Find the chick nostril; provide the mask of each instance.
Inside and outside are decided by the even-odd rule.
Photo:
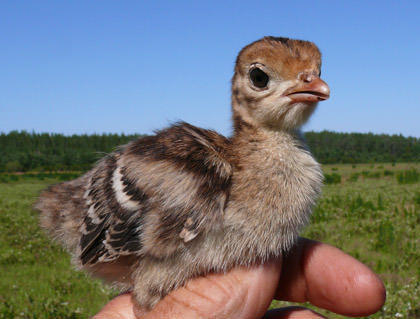
[[[306,83],[311,83],[309,82],[313,81],[314,77],[312,74],[305,73],[301,73],[298,75],[298,79],[299,79]]]

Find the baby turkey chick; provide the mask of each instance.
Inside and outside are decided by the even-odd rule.
[[[232,84],[232,97],[234,132],[232,138],[226,138],[213,131],[201,129],[186,123],[178,123],[151,136],[141,138],[108,155],[90,171],[76,180],[55,185],[42,193],[36,207],[41,213],[41,224],[71,252],[77,265],[95,275],[133,291],[134,298],[140,306],[150,309],[162,298],[191,278],[209,273],[226,271],[237,265],[250,265],[263,262],[290,249],[297,239],[299,231],[307,222],[322,185],[322,174],[319,166],[299,138],[299,128],[313,112],[318,102],[329,98],[329,87],[320,78],[321,55],[314,43],[284,38],[266,37],[245,47],[237,58]]]

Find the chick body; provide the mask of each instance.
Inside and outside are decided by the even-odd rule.
[[[53,186],[42,194],[36,206],[41,213],[41,225],[71,251],[75,265],[124,288],[133,290],[136,301],[143,307],[150,309],[162,298],[191,278],[215,271],[226,271],[237,265],[251,265],[280,255],[292,247],[302,227],[306,224],[322,186],[322,174],[319,166],[300,139],[298,129],[314,109],[318,100],[326,99],[329,92],[319,78],[320,53],[311,42],[269,37],[258,41],[242,49],[236,64],[232,96],[234,133],[231,138],[181,122],[150,136],[138,139],[107,156],[90,171],[78,179]],[[302,80],[302,72],[307,75],[313,76],[310,81]],[[258,73],[259,78],[254,78],[252,73]]]

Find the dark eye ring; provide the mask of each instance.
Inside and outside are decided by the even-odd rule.
[[[255,87],[260,88],[265,88],[267,85],[269,81],[269,76],[259,68],[254,68],[250,71],[249,75],[252,82]]]

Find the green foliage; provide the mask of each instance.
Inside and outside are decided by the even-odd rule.
[[[79,135],[65,136],[61,134],[33,133],[13,131],[7,134],[0,134],[0,172],[35,171],[39,171],[86,170],[105,154],[114,150],[117,146],[125,144],[139,136],[140,135],[120,135],[116,134],[88,135]]]
[[[24,181],[37,181],[47,179],[56,179],[60,181],[65,181],[76,178],[80,176],[80,172],[59,172],[55,173],[36,173],[14,174],[0,174],[0,182],[5,183],[10,183]]]
[[[365,200],[359,193],[355,198],[351,199],[349,203],[349,213],[353,214],[356,213],[360,215],[366,216],[367,215],[363,212],[375,210],[375,207],[372,201],[368,200]]]
[[[395,242],[395,232],[393,224],[388,220],[383,220],[380,224],[376,239],[375,249],[380,249],[384,251],[389,251],[394,244]]]
[[[306,132],[305,137],[310,148],[317,160],[324,164],[345,163],[369,163],[373,162],[377,163],[396,162],[418,162],[420,158],[420,139],[413,137],[405,137],[401,135],[378,135],[370,133],[366,134],[358,133],[339,133],[326,131],[320,132]]]
[[[368,175],[370,176],[367,177],[374,178],[379,178],[381,177],[381,173],[379,172],[374,172]]]
[[[377,171],[363,170],[361,173],[361,175],[365,178],[380,178],[381,176],[381,172]],[[356,172],[355,174],[357,174]]]
[[[380,210],[384,210],[385,208],[382,194],[380,193],[378,193],[377,202],[377,209]]]
[[[364,170],[360,173],[365,177],[368,177],[370,173],[370,171]]]
[[[98,311],[114,293],[103,285],[100,281],[89,278],[83,273],[73,270],[68,254],[50,240],[38,226],[38,217],[31,207],[38,193],[49,184],[58,182],[58,179],[45,178],[44,182],[33,177],[27,178],[19,176],[17,181],[0,183],[0,318],[37,319],[63,318],[70,319],[88,318]]]
[[[13,172],[22,171],[23,168],[21,164],[16,160],[12,161],[10,161],[5,164],[5,166],[4,170],[7,172]]]
[[[397,180],[399,184],[411,184],[419,182],[420,176],[419,172],[414,168],[411,168],[413,169],[402,171],[404,172],[399,172],[396,176]]]
[[[336,173],[331,173],[333,174],[324,174],[324,183],[327,184],[337,184],[341,182],[341,175]]]
[[[3,303],[0,307],[0,319],[12,318],[31,319],[45,318],[46,319],[54,319],[58,318],[63,319],[80,319],[87,318],[82,314],[80,309],[68,309],[68,302],[48,298],[40,300],[35,300],[30,296],[26,301],[28,306],[25,308],[23,310],[8,302]]]
[[[394,175],[394,172],[390,170],[384,170],[383,174],[385,175],[383,176],[390,176]]]
[[[420,193],[416,193],[414,197],[414,203],[418,206],[420,207]]]
[[[360,175],[360,173],[352,173],[350,177],[349,176],[349,181],[352,182],[356,182],[358,179]]]

